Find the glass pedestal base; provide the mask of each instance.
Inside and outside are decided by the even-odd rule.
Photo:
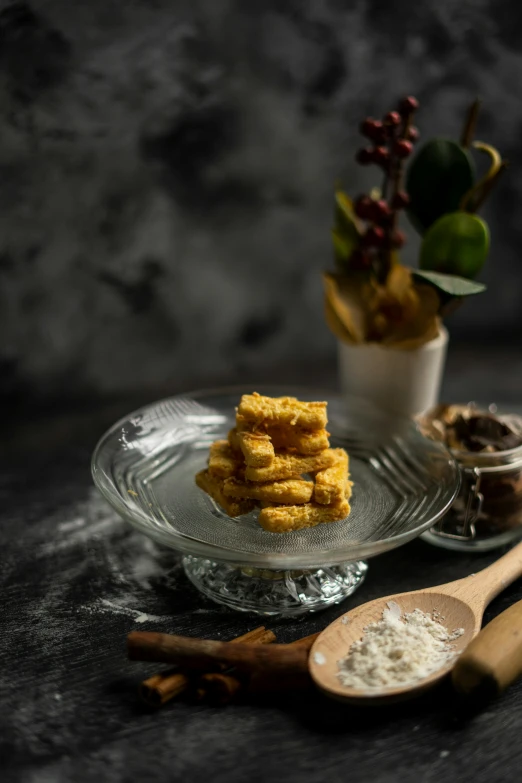
[[[364,580],[368,567],[365,561],[350,562],[309,571],[288,571],[264,570],[248,567],[237,567],[207,559],[186,555],[183,559],[184,569],[189,579],[201,592],[214,601],[236,610],[268,616],[284,616],[289,617],[322,610],[342,601],[354,592]]]

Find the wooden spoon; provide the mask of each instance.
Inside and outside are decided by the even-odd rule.
[[[522,601],[518,601],[491,621],[476,637],[455,663],[452,673],[452,682],[457,691],[467,696],[488,699],[498,696],[510,685],[522,676]]]
[[[491,600],[522,575],[522,542],[489,567],[469,577],[435,587],[380,598],[355,608],[337,619],[321,633],[312,648],[309,660],[309,671],[316,685],[330,696],[345,701],[361,703],[376,704],[413,697],[431,687],[445,676],[453,667],[456,657],[421,681],[390,688],[364,690],[344,686],[338,678],[338,661],[346,657],[353,642],[362,638],[366,626],[382,619],[384,610],[389,602],[394,601],[403,612],[410,612],[417,608],[427,613],[438,612],[438,620],[451,632],[461,627],[465,632],[453,642],[455,651],[460,654],[480,631],[484,610]]]

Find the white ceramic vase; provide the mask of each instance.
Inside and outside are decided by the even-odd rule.
[[[362,398],[383,409],[407,416],[413,416],[423,412],[437,404],[443,375],[448,339],[448,331],[442,326],[438,337],[417,349],[409,351],[383,347],[376,344],[364,345],[351,345],[339,342],[339,357],[342,392],[348,396]]]

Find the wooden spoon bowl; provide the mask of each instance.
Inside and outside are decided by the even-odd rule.
[[[448,661],[447,665],[439,669],[422,681],[422,688],[416,687],[415,692],[411,691],[411,686],[401,686],[394,688],[387,688],[384,695],[380,690],[376,695],[375,689],[364,690],[346,687],[338,678],[338,661],[346,656],[352,644],[364,635],[364,629],[371,623],[381,620],[388,603],[395,602],[400,606],[402,613],[411,612],[417,608],[426,613],[432,614],[434,610],[440,613],[438,620],[451,632],[459,628],[464,628],[465,632],[452,643],[457,654],[464,650],[480,627],[480,620],[468,604],[455,597],[436,592],[420,591],[407,594],[398,594],[374,600],[355,609],[333,622],[328,628],[328,633],[321,634],[314,646],[309,661],[310,673],[316,684],[330,696],[345,701],[361,703],[378,704],[408,698],[430,688],[451,670],[454,660]]]
[[[418,695],[433,686],[451,671],[459,655],[480,631],[484,610],[490,601],[512,582],[522,574],[522,544],[520,544],[495,563],[477,574],[448,584],[407,593],[397,594],[377,599],[355,608],[336,620],[321,633],[312,648],[309,660],[309,671],[316,685],[323,691],[333,698],[354,703],[381,704],[409,698]],[[451,643],[456,655],[443,666],[421,680],[391,688],[350,688],[342,684],[338,676],[340,660],[346,657],[352,644],[361,639],[367,626],[382,619],[384,610],[391,601],[400,607],[402,614],[418,609],[431,615],[451,633],[460,628],[465,632]]]

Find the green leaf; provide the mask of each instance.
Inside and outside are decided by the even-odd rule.
[[[353,210],[353,204],[350,198],[343,192],[338,190],[335,194],[335,230],[344,237],[352,239],[355,244],[359,242],[362,230],[360,226],[360,222],[355,214]]]
[[[454,275],[450,275],[436,272],[421,270],[412,270],[413,277],[421,282],[426,282],[432,285],[444,294],[454,297],[461,297],[475,295],[486,290],[486,285]]]
[[[335,223],[332,233],[332,238],[336,263],[338,267],[341,271],[348,271],[350,259],[355,249],[359,247],[361,238],[361,230],[360,223],[353,210],[353,204],[350,198],[341,190],[337,190],[335,194]]]
[[[337,266],[342,271],[348,270],[349,266],[349,261],[354,251],[358,245],[358,241],[355,243],[351,237],[342,236],[339,232],[334,229],[332,232],[332,240],[334,248],[334,253]]]
[[[473,186],[475,178],[473,161],[468,152],[455,142],[447,139],[433,139],[426,143],[415,156],[408,170],[406,188],[410,198],[410,205],[408,209],[408,216],[414,227],[422,234],[442,215],[456,211],[464,194]]]
[[[425,234],[420,250],[419,265],[421,269],[459,276],[470,279],[475,277],[481,269],[487,257],[489,249],[489,228],[483,219],[476,215],[458,211],[443,216],[436,221]]]

